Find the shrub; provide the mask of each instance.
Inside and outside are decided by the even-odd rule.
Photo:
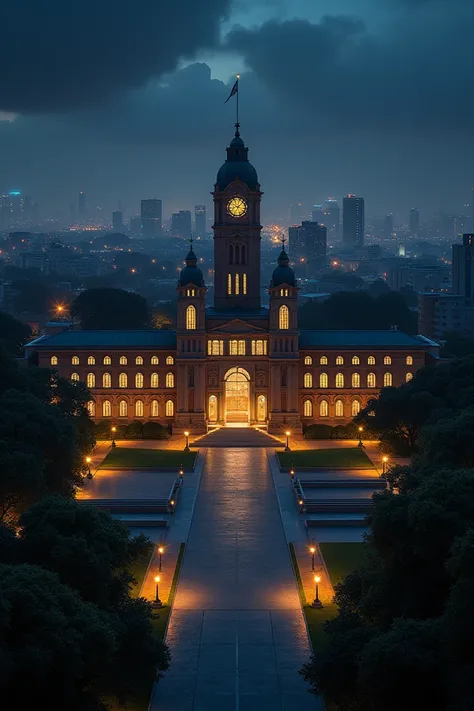
[[[308,426],[304,430],[304,435],[306,439],[330,439],[332,436],[333,429],[330,425],[322,424],[313,424]]]
[[[169,435],[168,428],[162,425],[158,422],[152,421],[143,423],[143,439],[168,439]]]
[[[124,437],[127,439],[143,439],[143,423],[137,420],[134,420],[125,426],[124,431]]]

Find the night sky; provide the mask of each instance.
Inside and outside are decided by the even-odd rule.
[[[140,197],[162,197],[165,214],[211,200],[209,193],[233,130],[235,99],[224,105],[236,72],[240,71],[241,130],[265,192],[263,219],[285,218],[291,202],[301,201],[307,205],[352,192],[366,197],[368,213],[375,216],[419,206],[425,214],[439,210],[461,212],[474,184],[474,51],[474,2],[470,0],[235,0],[82,0],[81,4],[60,0],[16,0],[0,7],[2,81],[0,85],[0,110],[5,111],[0,127],[0,192],[19,189],[39,200],[43,214],[60,208],[67,217],[69,205],[83,189],[90,204],[116,210],[119,200],[126,214],[138,212]]]

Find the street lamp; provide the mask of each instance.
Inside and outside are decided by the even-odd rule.
[[[291,434],[290,430],[285,432],[286,438],[286,442],[285,451],[291,451],[289,445],[289,437]]]
[[[162,602],[159,597],[159,589],[160,575],[156,575],[154,579],[155,581],[155,599],[153,603],[153,607],[160,608],[163,606]]]
[[[178,473],[180,481],[180,486],[183,482],[184,476],[184,471],[183,464],[181,464]]]
[[[292,481],[294,481],[295,474],[295,470],[293,466],[291,466],[289,471],[290,475]]]
[[[112,438],[111,447],[114,448],[116,447],[115,436],[117,430],[118,429],[114,426],[111,427]]]
[[[189,437],[190,433],[189,431],[185,431],[184,433],[186,440],[186,442],[184,450],[185,451],[187,452],[190,451],[189,444]]]
[[[320,600],[319,599],[319,584],[321,580],[320,574],[316,574],[315,576],[314,574],[315,590],[315,598],[312,604],[313,609],[314,608],[322,608],[323,606]]]
[[[161,546],[158,548],[159,556],[159,570],[161,573],[162,569],[162,556],[164,552],[164,548],[165,547]]]
[[[311,546],[310,549],[309,548],[312,558],[312,571],[314,571],[315,567],[315,554],[316,550],[315,546]]]
[[[88,466],[87,478],[90,479],[92,479],[91,467],[90,467],[92,459],[89,455],[87,458],[86,456],[86,462]]]
[[[382,476],[384,476],[385,475],[387,466],[388,458],[387,456],[383,456],[382,461]]]
[[[358,429],[359,435],[359,439],[358,446],[360,447],[364,447],[362,439],[363,426],[359,426]]]

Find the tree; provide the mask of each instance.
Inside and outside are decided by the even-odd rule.
[[[474,354],[474,339],[469,338],[458,332],[446,332],[443,337],[444,342],[440,351],[441,356],[445,358],[452,358],[461,357]]]
[[[4,312],[0,312],[0,340],[8,351],[13,356],[20,356],[23,350],[24,345],[31,336],[31,329],[28,325],[21,322]]]
[[[52,293],[49,287],[41,283],[27,279],[20,279],[12,282],[11,287],[15,295],[13,299],[13,307],[17,313],[45,314],[49,312],[52,298]]]
[[[445,419],[438,420],[435,424],[425,426],[420,433],[415,463],[419,465],[425,465],[446,466],[455,468],[462,467],[474,468],[474,407],[456,411]]]
[[[150,317],[146,300],[137,294],[120,289],[106,288],[97,288],[84,291],[76,298],[71,307],[71,315],[80,321],[83,329],[139,329],[148,328],[150,324]]]
[[[2,463],[0,470],[0,520],[5,523],[14,523],[21,512],[41,494],[43,486],[42,470],[38,461],[32,452],[26,453],[17,450],[11,451],[11,443],[0,440],[0,459]]]

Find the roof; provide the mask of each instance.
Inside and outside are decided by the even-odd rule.
[[[52,336],[42,336],[27,344],[28,348],[54,349],[61,348],[67,349],[74,348],[103,348],[108,349],[118,347],[146,347],[159,349],[164,348],[176,348],[176,332],[171,330],[147,329],[149,330],[66,330]]]
[[[438,344],[423,336],[412,336],[398,330],[301,330],[299,337],[299,348],[309,348],[336,347],[343,348],[412,348],[424,348],[438,346]]]

